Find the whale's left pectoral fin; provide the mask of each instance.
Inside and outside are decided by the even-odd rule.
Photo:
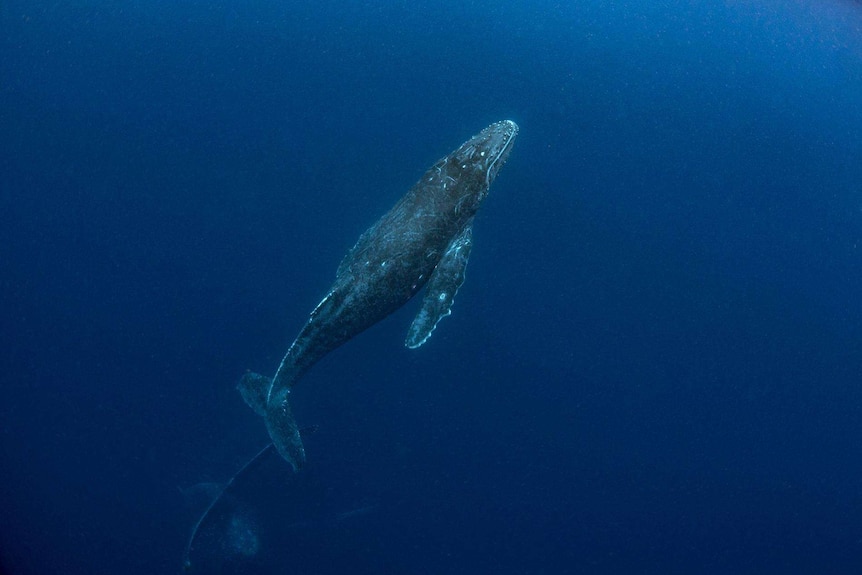
[[[472,244],[472,219],[460,233],[450,243],[446,251],[429,279],[421,308],[409,329],[406,346],[412,349],[419,347],[428,339],[439,321],[450,314],[454,298],[465,277],[465,270],[469,257]]]

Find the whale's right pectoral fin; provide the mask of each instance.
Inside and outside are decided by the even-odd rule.
[[[414,349],[422,345],[430,336],[439,321],[450,314],[454,298],[465,277],[465,271],[472,245],[472,219],[464,228],[450,243],[446,251],[429,279],[422,305],[409,330],[406,344],[408,348]]]

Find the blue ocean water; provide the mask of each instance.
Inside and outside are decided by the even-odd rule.
[[[187,500],[226,480],[269,440],[262,422],[240,399],[234,385],[247,368],[270,374],[332,280],[342,255],[437,159],[492,122],[511,118],[522,127],[515,148],[475,223],[473,255],[451,316],[418,351],[403,346],[416,301],[322,360],[297,387],[292,404],[299,423],[320,428],[307,441],[308,467],[254,491],[262,500],[231,515],[224,540],[213,543],[231,573],[855,573],[862,567],[862,26],[862,4],[854,0],[429,2],[224,0],[55,2],[8,0],[0,5],[0,568],[8,574],[175,573],[200,508]]]

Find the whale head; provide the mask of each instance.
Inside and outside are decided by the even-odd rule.
[[[518,125],[510,119],[493,124],[472,138],[470,141],[478,153],[474,155],[480,170],[485,173],[484,182],[486,186],[490,186],[497,174],[508,158],[519,130]]]
[[[428,182],[434,182],[442,188],[457,212],[470,215],[475,212],[486,197],[489,189],[497,174],[508,158],[519,130],[516,122],[506,120],[492,124],[468,140],[436,165],[429,172]]]
[[[509,119],[492,124],[471,138],[463,144],[454,152],[449,157],[452,164],[464,174],[469,173],[484,187],[483,196],[487,191],[497,174],[508,158],[519,129],[517,124]]]

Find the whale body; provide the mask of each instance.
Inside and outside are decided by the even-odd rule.
[[[305,450],[288,401],[292,388],[311,366],[331,351],[398,309],[427,285],[421,307],[408,331],[406,346],[415,349],[427,340],[439,321],[450,313],[455,294],[462,283],[472,244],[473,219],[497,174],[508,158],[519,129],[515,123],[509,120],[494,123],[436,162],[396,204],[362,235],[337,268],[335,281],[329,292],[311,313],[308,321],[288,350],[272,378],[254,373],[244,375],[238,386],[244,399],[265,421],[270,436],[279,454],[298,471],[305,461]]]

